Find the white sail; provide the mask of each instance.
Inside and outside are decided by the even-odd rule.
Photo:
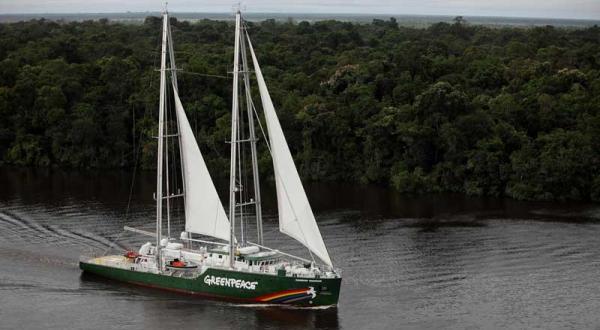
[[[200,151],[180,100],[176,88],[174,88],[174,94],[177,118],[179,125],[179,131],[181,146],[181,156],[183,164],[183,168],[185,184],[185,215],[186,221],[185,230],[188,232],[205,235],[229,241],[230,237],[230,224]]]
[[[248,36],[248,43],[251,54],[259,88],[263,109],[265,114],[276,181],[280,231],[294,238],[305,246],[327,265],[332,266],[332,262],[330,258],[318,227],[313,213],[299,176],[272,102],[250,40]]]

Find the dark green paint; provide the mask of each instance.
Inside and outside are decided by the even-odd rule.
[[[88,263],[80,261],[80,268],[86,272],[93,273],[108,278],[120,281],[192,294],[202,295],[227,300],[233,300],[241,302],[254,303],[259,302],[257,298],[265,295],[287,290],[314,287],[317,294],[311,303],[305,302],[298,304],[305,306],[316,306],[337,305],[339,297],[341,278],[330,279],[322,278],[302,278],[242,272],[211,268],[196,278],[187,278],[141,272]],[[207,276],[233,278],[257,283],[255,290],[223,286],[205,284],[203,279]],[[327,292],[321,289],[327,287]]]

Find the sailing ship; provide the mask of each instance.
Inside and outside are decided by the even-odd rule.
[[[156,241],[144,243],[138,251],[128,251],[122,255],[82,256],[79,265],[83,271],[124,282],[243,303],[285,304],[299,306],[325,306],[338,304],[341,281],[341,271],[334,267],[318,227],[278,119],[248,33],[239,10],[235,13],[235,38],[234,45],[230,175],[229,196],[229,214],[225,212],[193,133],[178,94],[177,76],[168,11],[162,14],[162,41],[159,100],[156,205],[156,231],[152,232],[129,227],[123,229],[154,237]],[[250,81],[251,72],[255,75],[268,133],[265,142],[271,154],[274,171],[280,231],[296,240],[309,250],[310,260],[265,246],[263,240],[262,217],[255,120],[262,127],[252,100]],[[178,139],[183,192],[175,194],[169,192],[168,138]],[[243,144],[250,147],[252,164],[253,198],[248,198],[249,192],[242,193],[240,151]],[[170,200],[174,198],[183,198],[185,229],[179,237],[170,237]],[[166,109],[169,88],[174,101],[177,132],[169,134]],[[251,242],[246,234],[248,209],[252,209],[256,220],[257,242]],[[246,125],[241,125],[243,109],[240,105],[241,86],[245,92]],[[169,228],[166,236],[163,232],[164,207]],[[167,88],[167,72],[170,72],[171,84]],[[247,58],[248,50],[252,61],[252,69]],[[167,53],[170,57],[167,69]]]

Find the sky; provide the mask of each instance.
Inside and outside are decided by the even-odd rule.
[[[240,2],[245,12],[310,13],[378,14],[401,15],[442,15],[530,17],[557,18],[600,19],[600,0],[398,0],[394,1],[382,0],[248,0]],[[29,13],[78,13],[131,12],[160,11],[164,6],[164,1],[148,0],[0,0],[0,14]],[[172,0],[167,3],[171,12],[231,12],[233,5],[238,1],[206,0]]]

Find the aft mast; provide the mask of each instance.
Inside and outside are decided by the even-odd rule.
[[[157,205],[156,222],[156,256],[157,268],[160,273],[162,268],[161,261],[161,253],[160,249],[162,236],[162,224],[163,182],[163,155],[164,133],[165,101],[166,103],[166,57],[167,47],[168,25],[168,15],[166,11],[163,14],[163,28],[162,41],[161,58],[160,81],[159,114],[158,137],[157,178],[156,201]]]
[[[236,166],[237,136],[238,120],[239,106],[238,99],[239,63],[240,35],[240,13],[239,9],[236,13],[235,33],[234,52],[233,81],[232,108],[231,144],[230,182],[230,203],[229,207],[230,229],[229,252],[229,259],[230,267],[234,269],[235,261],[235,222],[236,200]]]

